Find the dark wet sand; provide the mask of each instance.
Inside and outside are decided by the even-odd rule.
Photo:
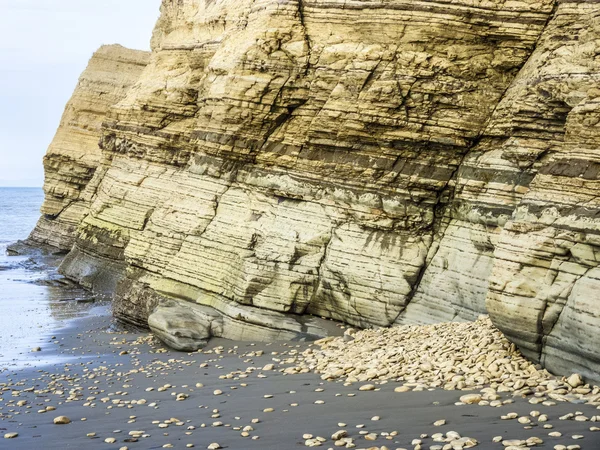
[[[45,255],[40,251],[28,256],[5,256],[6,245],[0,242],[0,368],[20,368],[33,360],[24,357],[31,348],[37,345],[40,338],[65,325],[70,319],[94,315],[106,315],[109,303],[97,301],[93,295],[58,275],[57,270],[61,257],[57,255]],[[49,356],[40,353],[39,357]]]
[[[503,449],[502,444],[490,441],[495,435],[510,439],[524,439],[535,435],[545,441],[538,448],[551,449],[557,444],[579,444],[582,449],[600,450],[600,433],[588,430],[599,423],[557,420],[563,414],[580,411],[589,417],[600,414],[596,406],[568,404],[554,406],[532,405],[523,399],[499,408],[472,405],[454,406],[463,391],[445,391],[394,393],[395,382],[382,385],[378,391],[358,392],[359,384],[345,386],[338,382],[324,382],[315,374],[284,375],[276,370],[284,367],[271,352],[285,352],[300,345],[299,351],[308,344],[256,344],[214,340],[208,349],[223,345],[226,351],[221,354],[150,353],[154,348],[148,345],[110,345],[114,338],[131,342],[147,333],[106,333],[112,321],[106,316],[78,319],[68,328],[56,334],[56,340],[41,342],[42,354],[30,354],[31,358],[69,358],[69,362],[38,368],[0,373],[0,449],[118,449],[126,445],[129,449],[154,449],[170,443],[175,448],[186,448],[186,443],[202,449],[215,442],[228,449],[305,449],[303,434],[307,433],[328,438],[321,448],[334,448],[331,434],[340,429],[339,422],[346,423],[349,436],[355,438],[356,448],[386,446],[390,449],[402,448],[413,449],[411,441],[423,434],[452,431],[480,440],[480,449]],[[515,412],[526,414],[534,409],[547,414],[554,429],[547,430],[538,425],[527,431],[515,420],[500,420],[500,415]],[[275,371],[255,371],[242,379],[220,379],[219,376],[253,367],[261,368],[268,363],[276,364]],[[397,431],[398,435],[391,440],[367,441],[358,434],[362,429],[377,433]],[[160,428],[151,421],[164,421],[175,417],[185,425]],[[108,407],[113,400],[131,401],[145,399],[147,404]],[[132,430],[143,430],[150,436],[134,442],[126,442]],[[60,377],[53,389],[61,389],[63,394],[34,391],[47,388],[53,378]],[[61,414],[73,420],[70,425],[53,425],[53,419]],[[244,437],[233,427],[254,427],[250,434],[259,438]],[[110,375],[98,374],[94,379],[80,378],[85,369]],[[240,355],[261,349],[265,351],[264,356],[244,357]],[[81,394],[76,401],[66,401],[72,388]],[[7,432],[19,432],[17,439],[2,439]],[[176,393],[186,393],[190,397],[183,401],[176,401]],[[548,437],[549,431],[560,431],[564,435],[559,438]],[[58,409],[43,414],[37,411],[50,405]],[[446,419],[447,425],[434,427],[432,422]],[[434,444],[431,439],[423,439],[424,450]],[[162,393],[156,390],[167,383],[174,385]],[[235,345],[239,346],[237,355],[226,352]],[[211,418],[213,409],[219,409],[220,418]],[[116,437],[116,444],[105,443],[105,438]],[[570,437],[576,433],[585,438],[575,441]],[[15,406],[19,400],[27,400],[27,406]],[[221,421],[224,426],[212,427],[214,421]],[[223,395],[213,395],[215,389],[223,390]],[[275,412],[262,412],[266,408],[273,408]],[[378,421],[370,421],[376,415],[382,418]],[[101,398],[110,398],[110,402],[102,403]],[[195,383],[203,383],[205,387],[197,388]],[[356,424],[365,424],[365,428],[356,428]],[[87,433],[96,433],[96,437],[87,437]],[[261,423],[250,423],[256,417]]]

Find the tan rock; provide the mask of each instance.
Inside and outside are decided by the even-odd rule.
[[[64,416],[59,416],[53,419],[54,424],[63,425],[70,424],[71,422],[71,421],[68,417]]]
[[[91,197],[96,186],[90,183],[102,159],[102,154],[98,144],[102,132],[101,127],[110,107],[122,100],[139,77],[151,58],[148,52],[130,50],[118,45],[108,45],[100,48],[92,57],[64,111],[59,127],[44,159],[46,199],[42,207],[42,217],[28,239],[33,243],[48,244],[68,251],[73,245],[77,226],[87,214],[89,210]]]
[[[326,328],[315,319],[295,320],[300,313],[340,320],[358,327],[423,324],[458,319],[475,320],[483,312],[530,358],[540,359],[556,374],[574,370],[593,380],[600,372],[599,314],[594,295],[600,283],[596,172],[600,114],[597,86],[598,3],[592,2],[555,2],[551,0],[425,2],[415,10],[400,0],[385,1],[375,8],[367,2],[306,2],[266,0],[258,9],[252,0],[165,2],[153,38],[153,56],[105,47],[90,62],[46,159],[46,203],[32,240],[71,250],[60,271],[91,288],[116,291],[113,311],[120,319],[144,326],[160,301],[167,297],[214,310],[222,319],[219,337],[268,340],[324,337]],[[488,360],[483,374],[431,381],[438,388],[467,390],[501,377],[503,364]],[[399,369],[386,367],[343,374],[338,367],[322,374],[327,380],[347,375],[364,384]],[[167,341],[183,329],[197,345],[208,334],[206,324],[194,317],[194,327],[183,321],[162,336]],[[434,359],[417,362],[425,379],[442,369]],[[360,339],[361,331],[345,334],[347,344]]]
[[[482,401],[482,396],[479,394],[467,394],[460,397],[460,401],[463,403],[468,404],[477,404]]]
[[[571,387],[576,388],[584,384],[584,382],[580,374],[573,374],[568,377],[566,381]]]

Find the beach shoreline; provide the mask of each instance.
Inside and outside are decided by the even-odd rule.
[[[312,343],[291,342],[263,343],[237,342],[214,338],[206,349],[196,353],[174,352],[153,341],[148,332],[115,330],[111,316],[91,316],[72,321],[69,327],[56,332],[52,341],[43,343],[42,353],[51,358],[66,358],[60,363],[7,371],[0,375],[0,426],[2,434],[18,433],[17,438],[0,440],[0,449],[30,449],[40,445],[50,449],[77,448],[106,449],[205,448],[216,442],[223,448],[245,450],[306,448],[306,435],[325,438],[321,448],[337,448],[331,435],[344,429],[354,441],[355,448],[428,449],[437,444],[430,438],[434,433],[454,431],[479,442],[477,448],[489,449],[504,448],[503,444],[491,442],[496,435],[508,439],[526,439],[535,436],[544,441],[535,448],[553,449],[556,444],[580,445],[582,449],[597,450],[600,446],[600,433],[588,431],[595,423],[557,419],[564,414],[581,412],[590,418],[600,413],[596,406],[560,402],[555,406],[531,405],[526,398],[514,398],[514,403],[498,407],[455,404],[466,391],[427,390],[420,392],[393,392],[400,382],[376,382],[373,391],[360,391],[361,383],[324,381],[315,373],[285,374],[285,368],[296,364],[292,360]],[[515,420],[501,420],[499,416],[512,412],[526,415],[535,409],[547,415],[554,429],[545,429],[538,423],[528,430]],[[54,425],[53,420],[64,415],[72,422],[67,425]],[[549,437],[548,432],[560,431],[563,437]],[[438,420],[446,420],[443,426],[432,425]],[[422,441],[421,448],[412,442]]]
[[[46,342],[56,332],[74,327],[74,319],[91,316],[111,316],[110,301],[96,295],[59,275],[58,267],[63,255],[56,253],[56,249],[34,248],[20,241],[11,245],[0,241],[0,341],[0,372],[13,369],[57,363],[61,360],[47,358],[47,353],[32,351],[38,347],[44,347]],[[20,249],[17,254],[13,249]]]

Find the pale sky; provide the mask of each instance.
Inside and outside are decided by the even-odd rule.
[[[101,45],[117,43],[130,48],[148,50],[152,31],[159,14],[161,0],[0,0],[0,186],[41,186],[43,182],[42,158],[56,130],[65,105],[74,90],[79,76],[85,68],[90,57]]]

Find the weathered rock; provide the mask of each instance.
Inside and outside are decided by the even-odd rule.
[[[600,251],[600,223],[597,217],[600,206],[597,195],[600,139],[600,92],[597,88],[600,78],[600,60],[596,57],[600,47],[600,4],[562,2],[543,36],[522,77],[534,99],[543,99],[542,106],[555,113],[553,121],[544,122],[544,127],[552,133],[551,140],[541,139],[535,141],[541,152],[537,173],[499,237],[494,255],[495,261],[490,277],[490,288],[487,298],[487,308],[494,323],[530,357],[541,362],[552,371],[569,374],[575,371],[597,382],[600,378],[600,336],[596,331],[600,325],[597,293],[600,286],[600,272],[598,266]],[[539,117],[535,116],[533,123],[540,127]]]
[[[174,301],[162,301],[148,319],[148,324],[153,333],[166,344],[174,349],[182,351],[196,351],[204,347],[213,333],[213,328],[219,327],[223,327],[219,322],[220,316],[211,311],[207,308],[192,306],[186,306]]]
[[[43,214],[29,238],[29,243],[48,244],[63,250],[70,250],[75,239],[75,232],[78,225],[88,213],[91,199],[103,174],[99,174],[92,183],[93,176],[102,159],[102,154],[98,144],[102,131],[102,124],[110,107],[122,100],[139,77],[149,61],[150,53],[127,49],[118,45],[108,45],[100,48],[92,57],[86,69],[81,76],[74,93],[66,107],[58,129],[44,159],[45,177],[44,189],[46,196],[41,212]]]
[[[55,418],[54,417],[53,423],[59,425],[66,425],[71,423],[71,421],[68,417],[64,416],[59,416]]]
[[[597,244],[594,193],[597,186],[593,174],[596,159],[593,153],[600,143],[600,132],[595,125],[598,119],[595,87],[600,71],[597,60],[593,57],[600,31],[597,26],[600,9],[597,4],[582,2],[561,2],[530,58],[499,103],[480,141],[466,156],[457,173],[454,207],[447,218],[450,222],[433,254],[414,297],[406,311],[399,318],[398,323],[429,323],[459,318],[471,320],[479,313],[487,310],[495,324],[529,356],[557,373],[570,373],[574,368],[598,382],[600,365],[598,334],[594,332],[600,319],[594,297]]]
[[[221,310],[206,306],[170,299],[161,299],[153,312],[148,319],[148,325],[158,338],[174,349],[184,351],[195,351],[205,346],[209,338],[213,336],[236,340],[270,341],[285,340],[313,340],[327,335],[331,328],[324,321],[316,318],[307,318],[301,321],[292,316],[266,310],[260,310],[233,304],[224,306]]]
[[[463,403],[468,404],[477,404],[481,402],[482,400],[482,396],[478,394],[467,394],[460,397],[460,401]]]
[[[597,151],[600,143],[597,45],[600,4],[593,2],[556,2],[552,0],[432,1],[286,0],[242,0],[173,2],[165,0],[152,42],[153,54],[145,69],[129,69],[114,106],[99,108],[103,121],[101,151],[81,149],[82,154],[95,154],[88,170],[62,198],[59,189],[48,189],[47,214],[59,216],[57,235],[72,236],[77,224],[75,245],[60,270],[89,287],[115,292],[114,313],[120,319],[145,326],[161,298],[172,298],[209,308],[221,317],[223,336],[266,339],[324,335],[322,326],[292,318],[306,313],[340,320],[362,327],[473,319],[488,310],[494,323],[530,357],[561,373],[576,370],[593,381],[600,372],[598,314],[594,294],[598,280]],[[199,343],[208,332],[202,320],[172,313],[171,325],[161,324],[165,340],[175,332]],[[44,240],[40,226],[31,238],[67,248],[71,239]],[[61,187],[65,176],[48,165],[49,181]]]
[[[551,12],[551,1],[524,1],[516,9],[500,1],[491,9],[458,1],[465,13],[432,2],[414,11],[400,0],[388,3],[383,10],[371,8],[369,2],[331,3],[261,0],[261,8],[246,0],[229,9],[227,2],[165,3],[154,37],[154,59],[126,98],[110,111],[101,144],[106,161],[90,213],[81,223],[74,255],[78,261],[63,267],[66,273],[78,279],[77,267],[91,255],[123,261],[133,267],[114,305],[117,315],[127,309],[124,319],[145,322],[148,313],[138,285],[220,309],[231,302],[282,312],[318,314],[363,326],[391,324],[409,300],[431,245],[436,211],[448,198],[446,187],[473,140],[477,138],[513,76],[528,57]],[[217,34],[212,24],[216,20],[228,24]],[[493,30],[494,40],[479,39]],[[349,27],[342,24],[354,22],[365,25]],[[386,33],[372,32],[384,26]]]

